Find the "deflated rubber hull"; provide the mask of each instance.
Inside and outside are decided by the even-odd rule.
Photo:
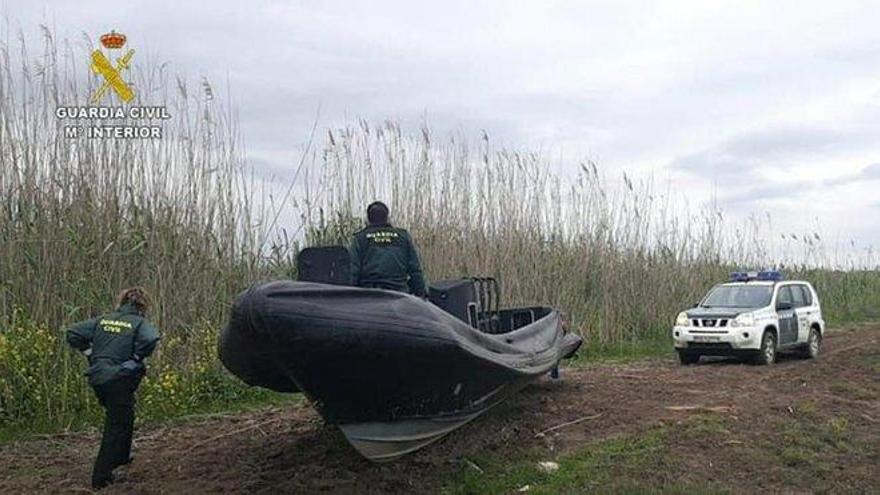
[[[422,446],[478,415],[529,381],[555,367],[560,359],[573,353],[581,343],[579,337],[562,332],[558,312],[549,308],[530,308],[536,321],[519,329],[496,335],[482,333],[428,302],[406,294],[389,291],[281,280],[255,287],[238,296],[229,323],[220,337],[220,357],[225,366],[247,383],[283,392],[304,392],[327,422],[339,425],[354,446],[367,457],[376,460],[389,459]]]

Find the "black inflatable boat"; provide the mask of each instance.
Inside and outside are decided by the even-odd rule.
[[[228,325],[220,335],[220,359],[229,370],[249,384],[284,392],[305,392],[327,423],[338,425],[352,445],[364,456],[375,461],[389,460],[418,449],[478,416],[529,382],[556,367],[561,359],[571,356],[581,344],[580,336],[564,332],[559,312],[549,307],[497,309],[497,284],[491,279],[471,279],[440,282],[431,287],[430,302],[398,292],[341,285],[347,278],[347,253],[341,248],[304,251],[299,260],[300,281],[276,281],[254,287],[237,296]]]

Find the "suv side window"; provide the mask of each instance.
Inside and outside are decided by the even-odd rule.
[[[804,306],[812,306],[813,302],[812,299],[812,295],[811,291],[808,286],[802,284],[798,286],[803,295],[804,302]]]
[[[777,297],[777,306],[781,303],[788,303],[793,305],[791,286],[782,286],[779,290]]]
[[[792,295],[793,302],[794,308],[799,308],[807,306],[803,291],[803,285],[793,285],[795,286],[790,286]]]

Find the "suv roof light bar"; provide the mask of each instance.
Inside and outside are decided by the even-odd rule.
[[[775,270],[762,270],[764,271],[740,272],[732,272],[730,275],[730,281],[733,282],[766,281],[780,282],[784,279],[782,272]]]

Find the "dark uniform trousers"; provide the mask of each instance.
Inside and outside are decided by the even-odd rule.
[[[103,485],[110,481],[113,469],[129,462],[131,455],[131,450],[134,421],[135,392],[141,380],[140,376],[121,376],[102,384],[93,387],[98,400],[105,410],[105,418],[101,443],[98,455],[93,469],[92,480],[93,485],[98,486]]]

